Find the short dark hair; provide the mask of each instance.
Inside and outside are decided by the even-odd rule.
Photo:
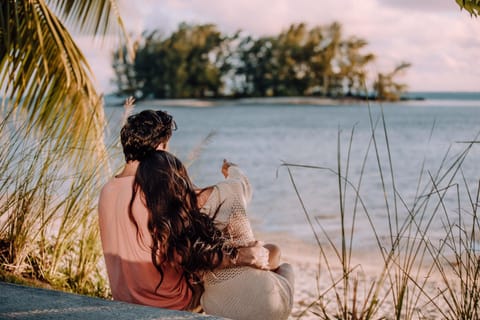
[[[141,160],[156,150],[161,143],[167,143],[171,136],[173,130],[176,130],[176,125],[171,115],[170,115],[164,111],[144,110],[137,114],[129,116],[120,133],[122,146],[126,161]]]

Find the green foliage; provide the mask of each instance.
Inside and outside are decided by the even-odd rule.
[[[105,295],[105,280],[98,276],[98,263],[101,258],[96,221],[96,202],[99,186],[109,174],[106,149],[103,139],[105,124],[102,98],[94,87],[93,75],[84,56],[75,43],[67,27],[78,33],[93,36],[111,34],[123,26],[114,0],[5,0],[0,2],[0,95],[2,99],[0,110],[0,140],[2,147],[0,159],[0,269],[5,273],[36,279],[67,290]]]
[[[461,8],[466,10],[473,16],[477,17],[480,13],[480,0],[455,0],[456,2],[460,7]]]
[[[118,93],[126,95],[135,94],[140,97],[177,98],[194,98],[225,95],[244,96],[295,96],[316,95],[332,97],[355,96],[366,97],[368,94],[365,83],[367,77],[366,68],[376,57],[371,53],[364,53],[368,42],[358,37],[344,38],[341,25],[335,22],[329,25],[310,28],[304,23],[293,24],[278,35],[256,38],[238,33],[232,36],[224,36],[212,25],[193,25],[181,24],[177,30],[167,37],[161,36],[156,31],[145,35],[138,48],[134,63],[129,63],[124,48],[119,48],[114,54],[113,66],[115,71]],[[226,86],[225,81],[228,76],[230,80]],[[230,92],[223,90],[227,86]],[[391,78],[391,85],[395,84]]]
[[[79,293],[84,293],[107,296],[106,283],[99,267],[102,256],[99,240],[96,213],[96,201],[105,168],[101,163],[105,163],[106,159],[100,160],[99,165],[92,171],[86,173],[81,165],[74,170],[71,165],[71,150],[64,147],[60,148],[47,137],[36,137],[23,115],[7,116],[0,123],[3,150],[0,159],[1,192],[0,205],[0,269],[22,277],[39,280],[54,287]]]
[[[292,25],[276,37],[264,37],[256,40],[248,37],[243,40],[238,48],[239,66],[235,73],[242,78],[244,83],[240,87],[239,95],[268,96],[286,96],[307,95],[338,96],[361,95],[366,96],[365,85],[366,74],[364,67],[375,58],[371,53],[365,54],[361,52],[367,44],[365,40],[354,37],[343,39],[341,24],[335,23],[325,26],[316,26],[309,29],[305,23]]]
[[[144,39],[138,46],[134,62],[130,64],[125,56],[125,49],[121,48],[114,53],[114,68],[117,78],[117,86],[120,92],[127,94],[134,94],[140,98],[150,96],[158,98],[197,98],[218,96],[223,84],[222,77],[231,69],[227,59],[230,54],[228,44],[234,40],[236,36],[231,37],[222,35],[213,24],[199,25],[190,25],[183,23],[168,37],[164,37],[155,31],[145,35]]]
[[[2,106],[2,112],[19,111],[26,112],[28,124],[54,139],[61,146],[75,146],[74,150],[97,148],[102,152],[102,144],[96,143],[102,140],[104,124],[104,116],[101,98],[94,88],[93,76],[86,60],[62,22],[55,14],[54,9],[69,25],[78,22],[78,28],[88,34],[105,33],[110,29],[111,23],[108,18],[113,8],[115,2],[110,0],[94,1],[46,1],[41,0],[21,1],[6,0],[0,3],[0,95],[7,98]],[[76,156],[88,161],[91,157],[88,153],[78,152]]]
[[[387,74],[381,73],[377,74],[377,79],[374,83],[373,87],[376,94],[376,99],[383,101],[396,101],[400,99],[402,94],[406,91],[407,85],[394,81],[397,76],[401,75],[403,71],[411,66],[411,63],[403,62],[395,67],[394,70]]]
[[[129,53],[127,46],[123,45],[117,50],[113,52],[112,57],[112,66],[114,70],[115,77],[114,82],[117,87],[118,91],[128,96],[137,96],[142,93],[137,93],[139,86],[135,74],[135,70],[134,66],[133,61],[135,54],[133,54]],[[136,53],[139,44],[136,42],[133,48],[135,53]]]
[[[255,40],[250,37],[246,37],[240,41],[238,54],[239,56],[239,65],[235,71],[237,78],[236,86],[234,90],[238,94],[244,96],[267,96],[274,94],[270,91],[275,79],[274,75],[278,67],[273,57],[273,49],[275,42],[274,38],[266,37]]]
[[[316,27],[309,30],[305,23],[291,25],[288,30],[284,31],[276,37],[266,37],[255,40],[249,37],[241,45],[239,49],[240,61],[240,66],[237,70],[237,74],[246,80],[244,86],[247,90],[239,93],[244,95],[265,96],[292,96],[318,94],[327,95],[334,95],[335,91],[343,92],[341,75],[336,74],[332,71],[335,64],[340,57],[339,49],[341,33],[339,24],[335,23],[327,27]]]

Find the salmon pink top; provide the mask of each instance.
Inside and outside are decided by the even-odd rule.
[[[175,266],[169,263],[163,264],[164,277],[160,287],[156,290],[160,280],[160,274],[153,264],[151,258],[151,248],[152,240],[147,227],[148,211],[139,195],[137,195],[133,204],[133,213],[139,228],[138,232],[128,215],[128,209],[132,194],[133,176],[129,177],[112,178],[102,189],[99,201],[99,222],[102,244],[112,295],[115,300],[156,307],[181,310],[186,309],[192,297],[192,293],[188,286],[179,266]]]

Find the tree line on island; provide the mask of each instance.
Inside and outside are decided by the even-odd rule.
[[[237,97],[315,96],[337,98],[353,98],[385,100],[393,101],[398,100],[407,89],[406,85],[397,81],[397,77],[411,65],[406,62],[401,62],[390,72],[378,73],[370,90],[366,87],[367,65],[373,62],[376,57],[373,53],[366,52],[367,41],[356,36],[344,37],[341,24],[335,22],[328,25],[309,28],[305,23],[294,24],[276,36],[266,36],[257,38],[238,32],[232,35],[223,34],[214,24],[195,25],[183,23],[167,37],[159,31],[144,32],[141,39],[134,43],[135,56],[131,56],[124,45],[113,53],[113,64],[117,93],[121,95],[134,95],[137,99],[150,98],[202,98]]]

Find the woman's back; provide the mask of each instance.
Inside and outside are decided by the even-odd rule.
[[[138,194],[134,201],[132,211],[138,226],[138,232],[128,215],[128,208],[132,195],[133,175],[120,178],[113,178],[103,188],[100,196],[99,207],[99,223],[103,249],[113,298],[116,300],[145,305],[179,310],[184,309],[188,306],[192,294],[179,268],[175,268],[170,264],[164,264],[164,278],[161,286],[157,289],[160,279],[160,274],[153,264],[151,258],[151,246],[152,240],[147,228],[148,212]]]

